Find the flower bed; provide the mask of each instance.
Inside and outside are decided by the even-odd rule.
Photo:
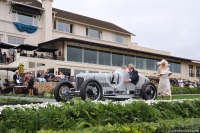
[[[138,123],[142,124],[141,128],[147,128],[147,130],[149,126],[150,132],[160,131],[166,127],[170,130],[182,126],[175,126],[173,119],[182,122],[187,119],[192,122],[192,118],[196,118],[197,125],[199,124],[200,114],[200,100],[196,99],[190,100],[156,101],[158,100],[151,101],[135,100],[131,99],[124,101],[117,102],[107,101],[103,101],[93,102],[88,100],[84,101],[78,98],[76,98],[69,102],[65,103],[45,103],[36,105],[32,105],[4,106],[0,108],[1,115],[0,124],[0,132],[10,131],[13,130],[17,132],[33,132],[51,129],[57,131],[63,130],[66,131],[78,131],[90,129],[94,131],[95,126],[99,130],[101,128],[105,129],[110,124],[113,128],[113,132],[118,129],[116,125],[120,125],[124,128],[130,128],[132,132],[133,124]],[[189,126],[195,126],[195,122]],[[172,124],[165,125],[167,122]],[[153,125],[153,129],[150,128]]]

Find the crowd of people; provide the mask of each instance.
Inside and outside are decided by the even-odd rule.
[[[24,93],[29,93],[30,96],[32,96],[34,95],[33,91],[38,88],[34,88],[34,82],[59,82],[63,80],[65,80],[71,82],[75,82],[75,76],[71,76],[65,75],[61,72],[58,73],[57,71],[54,73],[50,71],[44,72],[43,70],[39,70],[35,77],[35,74],[31,72],[26,72],[24,76],[23,77],[19,75],[19,71],[17,70],[16,70],[14,75],[13,76],[13,80],[9,82],[8,80],[5,80],[7,85],[3,87],[1,79],[0,80],[0,93],[8,94],[13,93],[13,90],[15,86],[22,86],[27,88],[24,91]]]
[[[13,51],[13,55],[12,53],[11,55],[9,51],[2,53],[0,50],[0,63],[4,63],[9,64],[14,60],[14,54],[15,54]]]
[[[0,63],[4,63],[9,64],[19,58],[19,56],[26,56],[33,57],[42,58],[46,58],[42,52],[39,56],[35,50],[33,53],[34,54],[26,55],[28,54],[24,52],[26,51],[22,50],[18,51],[18,53],[15,49],[14,51],[10,53],[9,49],[7,52],[2,52],[0,48]],[[56,52],[54,52],[52,57],[48,57],[51,59],[58,60],[58,54],[57,56]]]
[[[43,70],[39,70],[37,74],[37,77],[35,81],[40,82],[59,82],[63,80],[65,80],[71,82],[76,82],[75,77],[76,76],[72,76],[66,75],[62,72],[60,72],[58,73],[57,71],[54,73],[50,71],[48,71],[44,72]]]

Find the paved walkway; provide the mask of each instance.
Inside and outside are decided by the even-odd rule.
[[[30,100],[36,100],[40,102],[56,102],[56,100],[54,99],[44,98],[30,97],[25,97],[11,96],[0,96],[0,98],[8,98],[17,99]]]

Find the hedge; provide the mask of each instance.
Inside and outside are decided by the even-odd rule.
[[[200,94],[200,88],[196,88],[195,86],[195,88],[183,87],[171,87],[172,94]]]
[[[183,119],[167,120],[163,120],[156,122],[158,123],[150,122],[151,123],[144,122],[140,123],[122,124],[124,125],[114,124],[115,125],[108,124],[104,126],[100,125],[94,126],[96,127],[91,127],[81,130],[64,130],[56,131],[51,129],[49,130],[41,130],[36,133],[40,133],[82,133],[161,133],[180,132],[194,132],[198,133],[200,129],[200,118],[192,118],[190,119]]]
[[[29,108],[7,108],[3,109],[1,113],[2,115],[0,119],[0,132],[5,132],[9,130],[13,130],[19,132],[35,132],[42,129],[46,130],[50,129],[55,130],[82,130],[86,128],[100,126],[98,125],[105,126],[109,123],[112,125],[118,124],[121,125],[127,124],[148,122],[149,123],[154,122],[158,122],[164,120],[182,119],[191,118],[200,118],[200,100],[194,100],[172,101],[173,102],[165,101],[161,101],[159,102],[155,101],[152,103],[147,103],[141,100],[133,100],[131,103],[130,101],[116,102],[107,101],[103,103],[101,102],[83,101],[77,98],[69,102],[65,103],[61,106],[54,106],[49,103],[46,107],[42,107],[36,108],[37,107]]]

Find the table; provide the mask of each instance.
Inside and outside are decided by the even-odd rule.
[[[26,89],[26,86],[14,86],[13,90],[13,94],[15,94],[15,89],[17,94],[21,93],[22,94],[24,90],[25,87]]]

